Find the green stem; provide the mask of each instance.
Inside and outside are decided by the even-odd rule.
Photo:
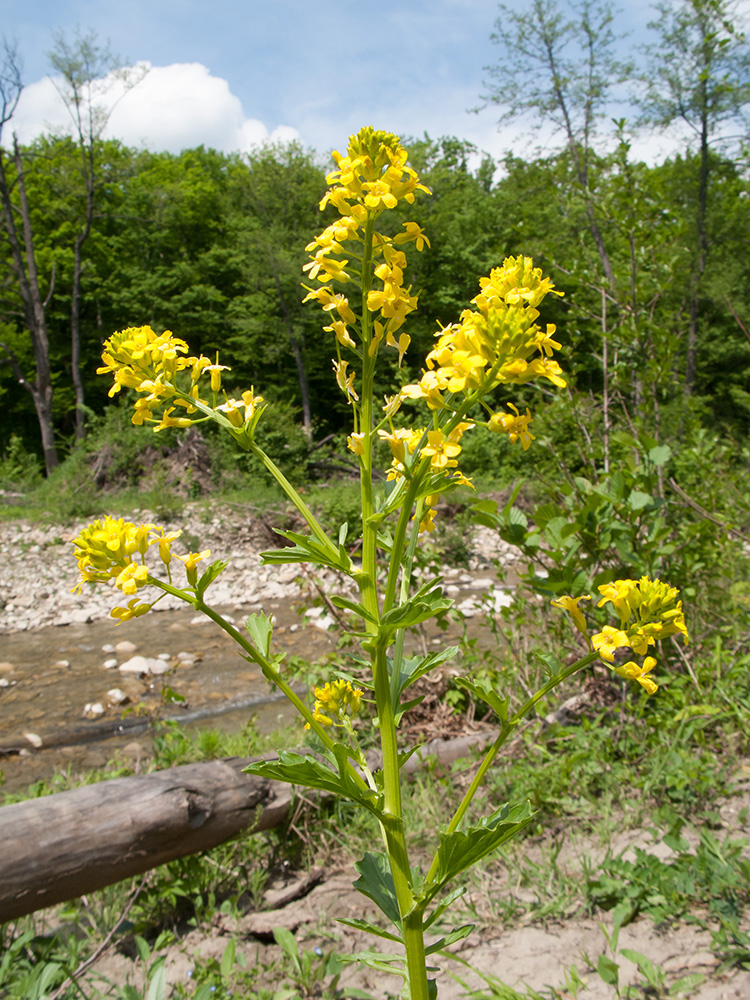
[[[243,649],[250,659],[259,665],[265,677],[278,687],[329,751],[333,754],[335,744],[324,727],[316,720],[312,712],[285,680],[274,664],[250,643],[243,635],[212,608],[200,599],[153,577],[149,576],[148,581],[164,591],[185,601],[214,622]],[[351,764],[347,761],[347,769],[350,776],[363,791],[368,791],[368,784]]]
[[[597,652],[591,652],[547,681],[534,695],[530,697],[512,717],[501,725],[500,733],[485,757],[446,830],[448,834],[453,833],[459,826],[469,806],[499,751],[517,725],[532,708],[555,687],[581,669],[598,659]],[[438,866],[438,858],[436,853],[429,870],[426,880],[428,882],[435,876]]]
[[[374,517],[372,473],[373,427],[373,386],[375,358],[370,355],[371,323],[367,300],[372,278],[371,271],[373,231],[372,219],[368,218],[365,229],[362,274],[362,296],[361,329],[363,339],[360,431],[363,435],[363,452],[360,473],[362,512],[362,573],[356,577],[362,602],[370,617],[366,620],[381,743],[384,806],[380,821],[402,921],[409,988],[411,1000],[429,1000],[423,932],[422,913],[416,910],[403,818],[395,711],[391,694],[385,643],[378,639],[380,612],[377,584],[377,537],[379,525]],[[386,593],[394,589],[400,561],[392,559]]]
[[[325,547],[329,549],[334,557],[338,560],[339,556],[339,550],[324,532],[313,512],[309,508],[296,490],[268,455],[257,444],[251,443],[250,448],[251,452],[257,456],[279,484],[287,496],[304,519],[315,536]]]

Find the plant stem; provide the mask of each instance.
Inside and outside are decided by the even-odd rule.
[[[385,642],[379,639],[380,610],[377,586],[377,544],[378,524],[374,517],[372,473],[373,419],[373,384],[375,357],[370,355],[371,331],[367,299],[370,288],[373,230],[372,218],[368,218],[365,230],[362,269],[362,308],[361,312],[362,350],[361,416],[360,431],[363,435],[363,452],[360,473],[362,512],[362,574],[357,577],[362,603],[370,616],[366,621],[381,744],[384,806],[380,821],[402,922],[406,955],[406,969],[410,1000],[429,1000],[424,944],[422,912],[416,910],[404,827],[394,703],[388,671]],[[401,561],[392,557],[386,593],[393,594]]]
[[[499,735],[485,757],[446,830],[448,834],[453,833],[459,826],[468,808],[497,754],[513,730],[524,717],[542,698],[563,681],[599,658],[597,652],[591,652],[570,666],[565,668],[544,684],[535,694],[531,696],[511,718],[502,723]],[[438,858],[436,853],[426,879],[427,883],[434,877],[438,866]]]

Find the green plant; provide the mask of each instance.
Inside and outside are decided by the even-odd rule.
[[[282,531],[288,546],[262,553],[268,564],[310,563],[333,570],[353,588],[330,597],[363,653],[316,690],[312,709],[299,697],[282,665],[286,655],[273,647],[273,619],[262,613],[250,615],[240,632],[205,600],[208,589],[227,564],[217,560],[198,575],[208,549],[172,559],[175,532],[107,517],[84,529],[75,541],[82,583],[110,582],[130,600],[111,614],[124,621],[146,614],[153,605],[139,600],[145,586],[179,598],[214,621],[297,709],[312,737],[317,754],[280,751],[277,760],[255,762],[248,770],[257,775],[340,795],[375,818],[385,851],[367,851],[355,865],[357,889],[381,910],[386,926],[357,918],[342,921],[404,951],[358,953],[359,962],[400,977],[409,1000],[428,1000],[436,993],[426,959],[470,934],[471,924],[455,928],[428,946],[424,935],[465,891],[453,886],[466,871],[532,823],[531,803],[513,798],[476,822],[469,817],[479,791],[500,749],[555,688],[598,659],[653,694],[657,686],[649,675],[656,661],[646,654],[657,638],[688,637],[677,590],[655,580],[615,580],[602,586],[602,601],[615,607],[620,628],[606,625],[590,638],[578,598],[558,595],[557,605],[586,639],[583,653],[564,662],[557,651],[543,657],[539,685],[512,708],[509,694],[465,675],[455,682],[496,714],[500,730],[432,849],[432,859],[421,869],[410,862],[401,764],[416,748],[399,746],[401,716],[422,699],[409,690],[416,681],[456,656],[455,646],[414,657],[406,653],[406,632],[445,614],[451,606],[436,578],[417,571],[420,535],[432,532],[439,499],[468,482],[458,466],[462,438],[478,423],[528,448],[530,414],[512,405],[493,413],[489,395],[495,388],[545,378],[558,387],[566,385],[553,354],[555,326],[538,327],[538,307],[554,287],[528,257],[509,258],[480,283],[480,292],[458,322],[441,330],[421,377],[376,408],[375,379],[379,350],[391,346],[401,359],[411,340],[400,328],[417,303],[404,279],[405,244],[429,245],[419,225],[406,221],[395,237],[374,228],[383,213],[423,189],[397,137],[367,128],[351,139],[348,157],[340,157],[323,204],[332,203],[341,217],[315,239],[307,279],[319,282],[307,294],[323,308],[335,341],[335,380],[353,415],[348,445],[360,468],[360,496],[356,529],[346,521],[332,534],[256,438],[268,404],[250,388],[237,399],[221,394],[223,365],[206,357],[186,357],[188,346],[169,332],[158,336],[150,327],[130,328],[113,335],[105,344],[103,370],[114,373],[115,386],[138,390],[133,420],[161,430],[211,422],[220,426],[276,480],[310,532]],[[374,771],[364,752],[357,721],[368,702],[376,714],[382,765]],[[394,419],[407,400],[427,402],[426,426],[397,426]],[[393,458],[381,493],[374,467],[374,441],[387,441]],[[627,649],[631,658],[615,664],[618,649]],[[354,562],[351,537],[362,542]],[[158,552],[159,570],[148,557]]]

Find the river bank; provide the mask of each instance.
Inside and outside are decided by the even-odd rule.
[[[151,723],[155,718],[176,720],[182,725],[240,731],[252,716],[259,731],[269,731],[291,720],[286,704],[274,696],[258,669],[240,656],[235,645],[219,628],[175,598],[167,597],[146,617],[119,624],[108,613],[123,597],[107,585],[86,586],[80,595],[72,593],[78,574],[71,543],[86,522],[70,525],[43,525],[26,522],[0,523],[0,552],[6,571],[0,581],[0,758],[7,792],[61,770],[79,773],[102,767],[115,756],[137,761],[151,756]],[[178,522],[166,522],[166,531],[184,530],[175,551],[211,549],[211,558],[229,559],[229,565],[209,590],[210,603],[229,620],[240,624],[250,613],[261,611],[274,617],[274,639],[288,654],[310,664],[336,649],[335,609],[327,602],[327,594],[344,589],[347,582],[330,573],[298,566],[261,566],[259,552],[279,544],[264,519],[244,516],[231,506],[188,505]],[[498,585],[492,559],[511,560],[510,550],[489,531],[481,530],[472,540],[469,568],[444,567],[445,588],[467,620],[475,617],[481,633],[481,608],[509,603],[509,592]],[[460,641],[463,625],[457,622],[447,635],[424,635],[424,643]],[[136,518],[150,523],[158,519],[145,509]]]

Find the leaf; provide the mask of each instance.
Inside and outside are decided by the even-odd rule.
[[[359,877],[353,884],[355,889],[372,900],[398,929],[402,939],[403,933],[395,886],[386,855],[381,853],[366,852],[363,858],[354,864],[355,870],[359,873]]]
[[[150,971],[151,977],[148,989],[145,995],[145,1000],[165,1000],[166,992],[166,979],[165,958],[161,958]]]
[[[605,984],[617,987],[619,978],[619,966],[610,958],[603,954],[599,954],[597,962],[597,970],[599,975]]]
[[[503,723],[507,722],[509,701],[508,697],[502,699],[490,686],[488,678],[483,678],[479,681],[473,681],[463,677],[457,677],[454,681],[458,686],[467,690],[476,698],[490,706],[497,716]]]
[[[281,536],[292,542],[292,545],[282,549],[265,551],[260,553],[263,565],[282,563],[309,562],[342,570],[348,574],[351,570],[351,561],[341,545],[338,549],[331,543],[325,545],[310,535],[303,535],[296,532],[273,529]]]
[[[338,922],[364,932],[370,933],[376,936],[399,943],[403,943],[402,938],[382,928],[376,926],[363,919],[355,918],[345,918],[337,917],[334,919]]]
[[[526,826],[534,814],[529,802],[514,804],[505,804],[479,823],[463,831],[457,831],[450,833],[441,832],[437,854],[438,868],[435,878],[434,894],[442,886],[510,839]]]
[[[637,490],[633,490],[628,497],[628,503],[632,511],[641,510],[653,504],[655,499],[650,495]]]
[[[671,458],[672,452],[671,448],[667,445],[663,445],[652,448],[647,455],[652,463],[657,466],[662,466]]]
[[[228,942],[223,953],[220,964],[220,971],[223,979],[228,979],[235,965],[236,949],[236,941],[232,937]]]
[[[382,616],[380,625],[382,636],[387,637],[398,629],[410,627],[428,620],[453,606],[453,599],[443,598],[442,587],[434,586],[440,578],[434,578],[429,580],[407,601],[391,610]]]
[[[299,966],[299,949],[295,937],[288,929],[280,927],[274,927],[272,933],[276,942],[295,965]]]
[[[475,929],[475,925],[471,924],[466,924],[455,929],[436,942],[430,945],[425,948],[425,954],[428,955],[441,951],[450,945],[465,938]]]
[[[398,686],[398,695],[417,680],[435,668],[456,656],[460,653],[460,647],[452,646],[442,650],[431,653],[426,656],[404,657],[401,662]]]
[[[620,953],[627,959],[635,964],[651,986],[657,988],[663,986],[665,979],[665,975],[661,968],[654,965],[648,957],[639,952],[626,948],[621,948]]]
[[[690,992],[707,980],[706,976],[699,973],[691,973],[675,981],[668,990],[669,996],[678,996],[682,993],[686,993]]]
[[[251,613],[245,623],[245,627],[249,634],[253,643],[266,659],[270,654],[270,648],[273,626],[271,619],[262,613]]]
[[[199,599],[202,599],[205,592],[209,586],[229,564],[229,561],[224,561],[218,560],[209,565],[208,567],[199,578],[195,587],[196,594]]]
[[[315,788],[344,796],[360,803],[371,809],[375,808],[378,798],[375,792],[361,788],[354,780],[347,769],[343,769],[337,773],[316,758],[308,754],[303,756],[290,751],[280,750],[276,761],[258,761],[243,769],[245,773],[255,774],[262,777],[304,787]],[[342,744],[344,757],[348,750]]]
[[[367,611],[363,605],[340,596],[335,595],[330,598],[331,602],[335,606],[352,612],[358,616],[371,622],[376,624],[377,620],[373,615]]]
[[[467,890],[466,886],[462,886],[453,890],[440,900],[431,913],[424,921],[424,930],[429,927],[442,916],[442,915],[455,900],[465,894]]]

